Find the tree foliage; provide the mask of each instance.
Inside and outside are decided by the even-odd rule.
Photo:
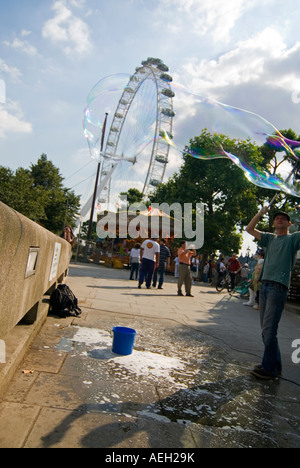
[[[63,229],[64,224],[74,225],[75,220],[80,206],[80,197],[75,195],[73,191],[63,186],[63,179],[58,168],[55,167],[52,162],[48,160],[46,155],[42,154],[36,164],[32,164],[29,169],[19,168],[14,172],[9,169],[4,167],[0,167],[0,200],[4,203],[58,235]]]
[[[84,221],[81,226],[81,234],[80,236],[82,240],[87,240],[87,237],[89,226],[90,221],[88,220],[86,221]],[[90,240],[96,242],[97,242],[98,238],[97,232],[96,227],[97,229],[97,222],[95,221],[92,222],[91,235]]]
[[[129,206],[136,203],[141,203],[143,199],[144,196],[142,192],[135,188],[129,188],[127,192],[122,192],[121,191],[120,196],[125,196],[127,199],[127,206]]]

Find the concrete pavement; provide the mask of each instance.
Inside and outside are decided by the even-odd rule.
[[[249,369],[260,362],[263,349],[259,326],[259,312],[244,306],[239,298],[216,292],[214,288],[199,283],[193,287],[194,297],[178,297],[175,279],[167,276],[163,290],[137,289],[137,282],[128,280],[129,271],[109,269],[102,266],[79,264],[71,265],[67,283],[77,297],[83,312],[80,318],[65,318],[49,317],[16,372],[0,403],[0,447],[53,448],[174,448],[235,447],[300,447],[300,404],[299,399],[300,365],[292,362],[292,342],[300,337],[300,315],[294,310],[285,312],[281,322],[279,336],[284,366],[283,377],[275,381],[262,382],[249,375]],[[119,356],[112,353],[112,330],[113,326],[127,326],[137,331],[134,353],[130,356]]]

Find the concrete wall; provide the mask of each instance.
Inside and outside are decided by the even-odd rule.
[[[28,323],[33,323],[37,318],[41,302],[45,294],[50,293],[65,276],[69,265],[71,248],[69,243],[43,228],[27,218],[0,202],[0,339],[4,338],[22,319]]]

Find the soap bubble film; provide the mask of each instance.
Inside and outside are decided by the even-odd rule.
[[[162,135],[175,151],[200,160],[216,160],[216,165],[219,158],[227,158],[235,164],[242,170],[249,181],[260,187],[284,192],[287,194],[299,197],[299,191],[294,184],[294,173],[300,164],[300,158],[299,154],[300,142],[285,138],[276,128],[275,126],[262,117],[255,113],[227,105],[205,96],[195,94],[182,86],[172,83],[172,88],[176,94],[174,101],[174,109],[176,113],[172,135],[168,134]],[[249,157],[250,152],[240,151],[236,155],[232,149],[232,139],[241,147],[242,142],[248,142],[260,148],[268,148],[274,151],[280,169],[277,174],[273,174],[262,168],[262,164],[255,164]],[[197,138],[204,130],[210,144],[202,147],[197,144]]]
[[[175,114],[172,133],[163,132],[157,137],[166,141],[175,153],[182,155],[188,155],[201,161],[214,160],[217,165],[219,158],[225,158],[236,164],[240,168],[251,183],[263,188],[281,191],[287,194],[299,197],[299,192],[294,183],[294,173],[300,163],[300,142],[285,138],[276,128],[273,124],[257,114],[219,102],[209,97],[197,94],[178,84],[172,82],[171,87],[175,94],[173,102]],[[137,93],[124,124],[115,154],[130,157],[137,157],[139,164],[132,170],[141,178],[147,169],[150,157],[149,150],[155,134],[155,127],[157,120],[157,95],[155,87],[152,81],[148,80]],[[117,74],[101,79],[88,95],[86,108],[84,112],[84,132],[93,158],[99,158],[103,122],[105,112],[113,116],[121,96],[130,79],[130,74]],[[240,142],[248,142],[260,148],[266,147],[274,151],[279,168],[276,174],[271,174],[272,168],[265,169],[263,164],[254,163],[250,158],[249,153],[240,151],[235,155],[233,140],[241,147]],[[207,145],[202,148],[197,145],[197,138],[205,130],[210,141],[210,148],[208,152]],[[183,159],[177,157],[179,169]]]

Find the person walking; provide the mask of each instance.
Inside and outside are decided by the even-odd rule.
[[[131,268],[130,275],[130,280],[133,280],[133,276],[135,272],[135,278],[137,281],[138,277],[139,270],[140,264],[140,244],[138,243],[131,249],[130,254],[130,264]]]
[[[182,286],[184,283],[185,287],[186,296],[194,297],[191,293],[192,281],[190,267],[191,262],[191,258],[195,256],[197,252],[193,249],[186,248],[186,241],[181,241],[180,247],[178,250],[179,267],[178,290],[178,296],[183,296],[182,290]]]
[[[265,257],[261,277],[262,282],[259,297],[260,318],[264,348],[264,353],[261,365],[256,366],[250,373],[260,379],[269,380],[281,375],[282,369],[282,364],[277,335],[279,325],[287,297],[291,279],[291,273],[296,261],[297,251],[300,250],[300,231],[289,235],[289,228],[291,224],[290,218],[288,214],[284,212],[278,212],[274,214],[273,222],[276,233],[263,233],[255,228],[261,217],[267,213],[269,207],[263,207],[257,215],[251,220],[246,229],[247,232],[259,240],[260,246],[265,248]]]
[[[205,261],[205,264],[203,270],[203,282],[206,283],[208,282],[208,277],[209,273],[210,265],[208,261]]]
[[[246,304],[245,302],[244,305],[252,307],[258,310],[259,308],[259,290],[261,285],[260,280],[261,272],[263,267],[264,259],[264,251],[263,249],[259,249],[255,256],[256,258],[257,256],[257,263],[255,266],[254,271],[252,277],[251,285],[249,289],[249,300]]]
[[[199,266],[200,264],[199,257],[197,254],[196,256],[191,258],[191,266],[190,266],[192,281],[192,285],[194,285],[196,280],[198,280],[199,272]]]
[[[216,270],[218,274],[217,285],[218,286],[220,285],[223,278],[226,272],[226,269],[224,261],[224,257],[225,256],[221,255],[216,265]]]
[[[141,246],[140,253],[141,264],[139,278],[138,288],[140,289],[145,279],[147,289],[151,289],[151,282],[155,267],[159,266],[159,254],[160,248],[159,244],[155,241],[151,239],[148,239],[143,242]]]
[[[163,285],[166,268],[169,268],[170,264],[170,256],[171,256],[169,248],[166,245],[166,240],[161,238],[160,245],[159,264],[157,268],[156,267],[154,273],[153,278],[153,282],[152,286],[155,288],[156,286],[158,274],[159,273],[158,289],[163,289],[162,285]]]
[[[225,266],[228,270],[230,275],[231,281],[231,289],[233,290],[237,284],[237,280],[236,279],[239,272],[241,271],[242,267],[241,263],[238,260],[238,255],[235,253],[233,253],[231,258],[230,258],[225,262]]]

